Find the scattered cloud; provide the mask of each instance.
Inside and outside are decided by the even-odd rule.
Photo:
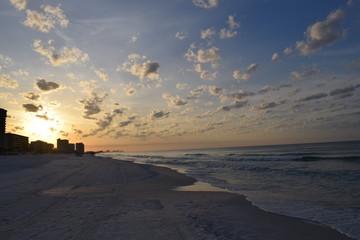
[[[248,101],[246,100],[235,100],[237,101],[233,101],[231,104],[219,107],[217,110],[218,111],[230,111],[232,109],[236,109],[241,108],[245,106],[246,106]]]
[[[343,88],[333,89],[335,90],[330,91],[329,95],[334,97],[338,99],[341,99],[353,96],[354,93],[357,88],[360,88],[360,84],[356,85],[351,85],[347,87]]]
[[[55,25],[58,24],[62,27],[67,27],[69,21],[64,14],[62,8],[61,10],[61,5],[56,6],[58,7],[54,7],[47,5],[43,6],[40,7],[43,9],[43,12],[39,12],[35,10],[29,10],[31,9],[26,10],[27,17],[25,21],[24,20],[24,25],[42,32],[48,32],[52,29],[55,28]],[[15,6],[21,6],[23,5],[19,4]],[[16,1],[19,2],[21,1]]]
[[[132,42],[133,42],[137,41],[139,36],[140,36],[140,33],[137,33],[133,35],[129,41]]]
[[[274,108],[284,103],[284,102],[277,103],[275,102],[270,102],[266,103],[262,103],[261,105],[257,106],[255,106],[252,108],[254,111],[265,110],[272,108]]]
[[[176,88],[180,90],[183,90],[189,85],[185,83],[183,84],[176,84]]]
[[[128,96],[132,96],[136,93],[136,89],[135,88],[131,88],[127,90],[127,94]]]
[[[33,104],[24,104],[22,105],[26,112],[37,112],[42,110],[43,109],[42,105],[39,105],[37,106]]]
[[[89,58],[88,54],[84,53],[79,49],[75,48],[71,48],[65,47],[60,50],[62,51],[57,51],[54,46],[54,42],[53,40],[49,40],[47,44],[48,45],[42,45],[41,40],[35,40],[33,45],[35,53],[36,52],[37,52],[43,56],[47,57],[49,61],[52,66],[59,66],[63,64],[70,63],[84,62],[89,60]]]
[[[300,72],[298,71],[294,71],[290,73],[293,78],[297,80],[299,80],[312,76],[318,72],[321,71],[317,68],[314,67],[312,68],[311,69]]]
[[[318,93],[316,94],[311,95],[298,99],[297,102],[302,102],[316,100],[327,97],[329,95],[325,93]]]
[[[333,43],[337,40],[345,37],[346,33],[346,30],[339,30],[340,25],[345,17],[345,10],[339,9],[330,13],[326,20],[317,22],[312,25],[308,27],[307,31],[305,32],[306,40],[301,41],[297,42],[295,48],[301,56],[306,56],[317,51],[321,49],[325,46]]]
[[[177,108],[185,105],[189,102],[185,99],[182,99],[178,96],[173,96],[169,94],[166,94],[166,93],[162,95],[163,99],[167,99],[169,102],[168,101],[168,106],[172,108]]]
[[[211,95],[219,95],[219,94],[222,90],[221,88],[214,86],[210,86],[209,85],[208,90]]]
[[[46,92],[58,89],[60,87],[59,84],[58,84],[54,82],[47,82],[46,80],[42,79],[38,79],[35,84],[37,88],[41,91]]]
[[[235,29],[238,29],[240,26],[240,22],[236,22],[235,19],[235,15],[229,15],[228,18],[228,22],[227,20],[228,26],[230,28],[226,29],[224,28],[220,30],[220,38],[222,39],[231,38],[235,37],[238,33]]]
[[[10,0],[11,4],[20,11],[24,10],[26,8],[27,4],[27,0]]]
[[[257,69],[259,65],[255,63],[248,65],[246,72],[245,73],[241,73],[243,72],[239,70],[235,70],[233,73],[233,78],[237,80],[240,80],[245,81],[249,80],[251,76]]]
[[[279,55],[278,53],[274,53],[271,58],[272,61],[278,61],[280,56]]]
[[[110,127],[113,121],[116,116],[121,116],[123,113],[124,109],[115,109],[114,111],[110,113],[106,113],[104,117],[96,122],[97,128],[93,130],[89,133],[82,136],[85,137],[94,136],[100,132],[105,130],[109,127]]]
[[[163,118],[165,118],[169,117],[170,113],[171,112],[165,112],[161,110],[154,110],[150,113],[149,118],[153,120]]]
[[[0,77],[0,88],[2,87],[7,88],[11,88],[13,89],[18,88],[19,84],[18,84],[17,80],[13,79],[9,74],[1,74]]]
[[[260,89],[258,93],[260,94],[264,94],[272,91],[277,91],[283,88],[289,88],[293,86],[290,84],[282,84],[278,86],[264,86],[261,90]]]
[[[108,74],[105,73],[99,70],[94,70],[95,74],[101,79],[105,82],[109,80]]]
[[[1,92],[0,92],[0,99],[9,99],[7,98],[14,96],[10,93],[8,93],[6,92],[7,93]]]
[[[107,94],[103,94],[99,95],[93,92],[92,92],[90,97],[83,99],[79,100],[79,103],[83,105],[84,105],[85,113],[84,111],[83,118],[88,119],[95,119],[91,116],[101,112],[101,110],[100,106],[104,100],[107,96]]]
[[[210,8],[217,7],[218,5],[218,0],[193,0],[194,5],[202,8]]]
[[[27,93],[23,93],[24,98],[35,101],[39,100],[40,96],[41,95],[34,93],[31,92]]]
[[[212,73],[207,70],[203,69],[202,65],[200,64],[195,64],[194,66],[194,70],[199,73],[200,73],[200,78],[204,80],[212,80],[216,79],[218,72],[214,72]]]
[[[188,36],[186,32],[177,32],[175,36],[176,39],[183,40],[187,38]]]
[[[203,39],[207,39],[212,37],[216,35],[216,30],[213,28],[207,28],[209,29],[202,30],[201,33],[201,38]]]
[[[161,65],[157,62],[152,60],[145,61],[147,62],[138,63],[139,60],[143,60],[146,59],[146,56],[142,56],[138,54],[132,54],[128,55],[128,61],[124,62],[122,65],[117,67],[117,71],[119,71],[123,70],[132,74],[138,77],[142,80],[145,79],[156,80],[160,80],[159,74],[158,73],[160,66]]]
[[[37,114],[36,117],[39,118],[44,119],[42,120],[50,121],[55,120],[53,118],[49,118],[47,115],[47,113],[43,113],[45,114]]]
[[[195,52],[196,47],[195,44],[191,44],[186,54],[184,55],[188,61],[192,62],[203,63],[210,63],[214,66],[220,58],[220,49],[216,47],[212,47],[208,49],[199,49],[196,51]]]

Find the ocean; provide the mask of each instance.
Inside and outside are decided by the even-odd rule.
[[[246,147],[186,150],[146,152],[113,152],[97,154],[100,156],[149,164],[167,166],[194,177],[198,180],[232,192],[244,195],[255,205],[267,211],[271,212],[310,220],[328,225],[356,239],[360,239],[360,141],[320,143]]]

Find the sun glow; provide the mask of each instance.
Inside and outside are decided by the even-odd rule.
[[[26,129],[30,134],[30,140],[33,141],[39,140],[44,141],[51,143],[55,142],[58,136],[57,135],[59,127],[59,125],[58,121],[52,119],[48,120],[44,119],[34,116],[33,116],[28,119],[28,121],[26,124]]]

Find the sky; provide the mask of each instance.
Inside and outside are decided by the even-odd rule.
[[[28,136],[30,141],[40,140],[55,144],[57,138],[68,139],[72,142],[83,142],[88,150],[117,150],[134,151],[242,146],[293,143],[360,140],[360,0],[352,0],[134,0],[72,1],[44,0],[0,0],[0,107],[8,111],[7,132]]]

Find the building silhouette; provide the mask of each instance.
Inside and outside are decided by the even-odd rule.
[[[85,147],[83,143],[76,143],[76,153],[79,154],[83,154],[85,151]]]
[[[29,147],[29,151],[30,151],[37,154],[50,153],[52,153],[54,146],[54,145],[49,143],[38,140],[30,143]]]
[[[4,148],[6,151],[15,152],[23,152],[23,153],[28,151],[29,143],[29,138],[25,136],[9,133],[5,133],[4,138]]]
[[[59,139],[61,138],[57,139],[57,150],[61,153],[74,153],[75,151],[75,144],[69,143],[69,140],[65,139]]]
[[[0,151],[3,150],[4,150],[4,141],[6,129],[6,123],[7,111],[4,109],[0,108]]]

